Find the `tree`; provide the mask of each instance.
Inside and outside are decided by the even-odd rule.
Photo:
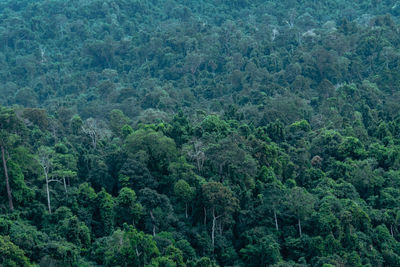
[[[61,236],[62,236],[68,241],[80,247],[88,248],[90,244],[90,232],[88,227],[77,218],[77,216],[70,216],[58,222],[57,223],[57,233]]]
[[[0,145],[2,160],[4,173],[6,185],[8,201],[9,201],[9,205],[10,211],[13,211],[14,210],[14,206],[12,198],[12,194],[10,185],[9,180],[9,178],[7,166],[7,162],[5,148],[5,143],[4,139],[5,139],[4,135],[1,131],[0,136]]]
[[[120,136],[122,135],[122,129],[124,126],[125,125],[129,125],[130,121],[129,118],[124,115],[122,111],[118,109],[115,109],[111,111],[109,117],[110,117],[109,124],[110,128],[113,132],[115,135]]]
[[[133,156],[138,153],[143,153],[142,157],[145,161],[149,170],[159,179],[160,185],[160,189],[164,189],[165,191],[173,185],[169,183],[169,181],[163,179],[168,177],[168,167],[170,163],[176,160],[178,154],[175,143],[171,138],[165,136],[162,132],[154,130],[151,126],[145,126],[127,137],[126,144],[126,148],[129,154]]]
[[[147,164],[146,154],[143,150],[141,153],[137,153],[133,156],[128,156],[124,164],[123,164],[119,173],[119,182],[122,187],[128,187],[133,189],[137,191],[147,187],[153,189],[157,188],[158,183],[153,175],[151,174]]]
[[[153,258],[152,262],[152,266],[171,266],[182,267],[186,266],[183,260],[183,252],[178,248],[172,245],[169,245],[164,251],[162,256],[161,257]]]
[[[97,153],[88,155],[89,167],[88,165],[89,170],[88,177],[92,187],[97,191],[101,191],[103,187],[107,192],[112,192],[115,186],[116,182],[117,182],[115,178],[111,176],[112,172],[111,172],[109,164],[112,160],[106,158],[105,155]]]
[[[109,235],[113,232],[114,228],[114,223],[115,215],[114,210],[115,204],[114,200],[111,195],[107,193],[103,188],[97,195],[97,201],[98,205],[97,209],[100,221],[100,222],[99,226],[97,230],[99,236],[105,236]]]
[[[23,251],[26,257],[35,262],[39,261],[41,257],[41,253],[45,245],[49,239],[47,235],[41,231],[38,231],[36,227],[31,225],[27,222],[23,222],[19,220],[11,220],[8,228],[8,232],[6,237],[9,237],[11,242],[13,243]],[[2,265],[0,262],[0,266]]]
[[[211,233],[212,243],[213,249],[215,244],[215,235],[217,224],[217,220],[221,218],[226,218],[230,216],[239,208],[238,199],[234,196],[232,191],[219,182],[208,182],[202,186],[202,191],[205,207],[211,208],[212,216],[213,216]],[[221,235],[223,226],[221,221],[219,227]]]
[[[231,182],[237,183],[244,187],[250,187],[254,184],[253,177],[255,176],[257,169],[257,164],[253,157],[247,153],[244,149],[239,146],[241,142],[240,138],[235,136],[230,136],[221,140],[215,144],[210,144],[206,154],[208,159],[215,170],[220,176],[220,181],[223,182],[225,178],[230,178]]]
[[[183,252],[183,259],[186,263],[189,260],[194,259],[196,256],[196,252],[188,241],[184,239],[180,240],[175,243],[175,246]]]
[[[21,121],[17,117],[15,113],[12,109],[4,108],[0,106],[0,147],[1,153],[2,163],[5,179],[8,199],[10,211],[14,211],[14,206],[12,198],[12,191],[10,185],[10,180],[7,166],[8,156],[6,147],[13,143],[17,136],[14,134],[23,130],[23,126]]]
[[[245,247],[240,250],[240,252],[247,267],[248,266],[269,266],[276,263],[281,259],[279,243],[271,236],[267,235],[254,240],[249,244]]]
[[[52,182],[61,182],[57,179],[52,179],[49,175],[50,171],[53,166],[53,160],[54,152],[50,147],[43,147],[43,146],[39,148],[38,153],[38,161],[43,170],[44,177],[45,177],[46,186],[46,190],[48,209],[50,215],[52,211],[51,208],[50,190],[49,185]]]
[[[157,191],[147,188],[146,188],[139,191],[139,197],[140,203],[142,203],[149,217],[146,218],[149,226],[151,226],[151,231],[154,237],[156,234],[156,229],[158,228],[160,229],[169,227],[171,222],[175,220],[173,216],[173,209],[167,196],[162,194],[157,193]]]
[[[151,236],[138,231],[131,226],[125,226],[123,230],[116,230],[113,234],[106,242],[105,263],[106,266],[139,266],[137,267],[149,266],[151,260],[159,256],[160,254],[155,242]]]
[[[10,237],[6,236],[0,236],[0,265],[5,266],[21,266],[25,267],[32,266],[29,262],[29,259],[24,255],[24,251],[10,241]]]
[[[365,155],[366,157],[366,152],[362,144],[358,138],[352,137],[346,137],[342,140],[344,141],[339,145],[338,149],[339,157],[343,159],[347,158],[345,157],[350,157],[354,159],[362,159]]]
[[[62,143],[55,144],[55,152],[57,152],[53,155],[52,166],[52,171],[50,175],[53,179],[59,180],[63,185],[66,196],[68,192],[67,185],[71,186],[71,180],[77,176],[77,165],[75,157],[71,152],[70,154],[66,145]]]
[[[270,183],[272,184],[267,184],[265,189],[264,189],[262,193],[264,205],[268,208],[266,209],[272,210],[275,224],[275,228],[278,232],[279,228],[278,219],[277,214],[278,216],[279,209],[283,203],[284,195],[284,189],[282,185],[278,183]]]
[[[167,131],[167,135],[172,138],[173,138],[178,147],[180,147],[189,140],[191,132],[191,129],[189,121],[187,117],[182,110],[178,110],[180,111],[176,114],[171,122],[171,126],[169,127]]]
[[[129,188],[125,187],[120,190],[118,197],[115,202],[115,214],[117,214],[117,224],[121,226],[124,223],[135,225],[135,224],[139,219],[142,213],[143,207],[137,201],[136,192]]]
[[[287,206],[291,213],[295,215],[297,219],[298,223],[298,227],[300,238],[302,235],[302,228],[301,221],[305,219],[306,217],[310,215],[313,209],[315,200],[314,201],[314,197],[303,188],[295,186],[288,192],[287,199]]]
[[[78,262],[80,250],[77,246],[71,243],[64,240],[59,240],[55,241],[51,240],[46,245],[44,249],[47,253],[41,260],[46,264],[54,264],[60,266],[72,266]]]
[[[183,149],[187,150],[187,154],[190,160],[195,161],[198,173],[201,173],[203,169],[204,163],[206,159],[206,156],[204,151],[205,149],[205,145],[199,140],[193,140]]]
[[[79,219],[85,223],[86,225],[91,226],[93,222],[93,216],[96,211],[97,201],[97,195],[93,188],[88,185],[90,184],[86,183],[82,183],[79,187],[78,189],[77,196],[77,202],[78,206],[77,208],[77,212]]]
[[[207,115],[209,116],[205,117],[203,121],[197,126],[194,133],[200,137],[207,134],[214,134],[218,137],[222,137],[226,136],[227,132],[228,132],[229,126],[226,122],[219,117],[215,115]]]
[[[71,118],[70,123],[70,127],[72,131],[72,133],[76,135],[82,130],[83,122],[80,116],[76,114]]]
[[[187,182],[182,179],[175,183],[174,190],[174,192],[178,199],[179,199],[185,203],[185,217],[188,218],[188,203],[192,201],[195,195],[195,191],[194,190]]]
[[[90,137],[91,142],[93,149],[96,149],[97,147],[98,142],[103,138],[108,135],[108,133],[106,129],[101,127],[99,123],[96,119],[92,118],[86,119],[82,126],[82,131],[87,135]]]

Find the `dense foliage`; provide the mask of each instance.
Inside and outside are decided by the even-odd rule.
[[[400,266],[400,24],[400,2],[383,0],[339,1],[263,0],[204,0],[200,1],[154,0],[40,0],[2,0],[0,6],[0,266],[174,266],[178,267],[255,266]]]

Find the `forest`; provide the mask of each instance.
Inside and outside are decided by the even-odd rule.
[[[400,266],[400,1],[386,0],[309,0],[54,0],[0,0],[0,266],[223,267],[263,267],[369,267]]]

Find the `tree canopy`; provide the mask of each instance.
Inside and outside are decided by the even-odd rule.
[[[2,0],[0,7],[0,266],[137,266],[142,267],[299,266],[400,266],[400,1],[348,1],[241,0],[199,1],[90,0],[82,1],[41,0]]]

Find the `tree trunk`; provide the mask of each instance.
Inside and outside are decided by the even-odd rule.
[[[185,204],[185,212],[186,220],[188,217],[188,206],[186,202]]]
[[[215,230],[216,222],[215,209],[213,206],[212,211],[213,218],[212,227],[212,246],[214,250],[215,238]]]
[[[298,219],[298,225],[300,237],[302,237],[301,221],[299,217]]]
[[[153,222],[153,236],[155,236],[156,232],[156,230],[155,219],[151,210],[149,211],[150,213],[150,215]]]
[[[63,176],[63,183],[66,195],[67,193],[68,195],[66,183],[66,180]]]
[[[276,230],[279,231],[279,229],[277,217],[276,211],[274,209],[274,217]]]
[[[46,188],[47,198],[48,206],[49,214],[51,214],[51,205],[50,198],[49,189],[49,185],[48,174],[45,167],[43,167],[46,181]]]
[[[391,223],[390,228],[391,232],[391,236],[394,237],[393,230],[393,226]]]
[[[4,147],[2,144],[0,147],[1,147],[2,159],[4,171],[6,184],[7,194],[9,202],[9,207],[12,212],[14,209],[12,198],[11,190],[9,182],[9,178],[8,174],[7,163],[5,157],[5,152]]]

